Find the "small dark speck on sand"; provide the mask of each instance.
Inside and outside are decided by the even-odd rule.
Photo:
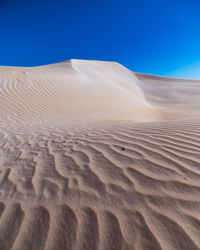
[[[126,149],[123,147],[120,149],[123,151]]]

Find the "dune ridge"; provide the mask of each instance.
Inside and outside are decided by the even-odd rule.
[[[72,60],[56,64],[30,68],[0,67],[0,250],[11,249],[15,250],[40,249],[51,250],[78,249],[98,249],[102,250],[121,249],[150,250],[154,249],[177,250],[200,249],[200,194],[200,133],[198,108],[200,104],[198,97],[200,81],[160,77],[131,72],[117,63],[77,60]]]

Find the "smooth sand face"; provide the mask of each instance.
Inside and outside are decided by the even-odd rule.
[[[21,250],[33,249],[37,250],[90,249],[112,250],[125,249],[146,249],[187,250],[200,248],[200,131],[199,123],[200,98],[200,81],[159,77],[131,72],[117,63],[76,60],[72,60],[61,63],[31,68],[0,67],[0,250],[14,249]]]

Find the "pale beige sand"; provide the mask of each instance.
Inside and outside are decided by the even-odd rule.
[[[62,63],[32,68],[0,67],[0,250],[14,249],[19,250],[47,250],[80,249],[89,250],[148,249],[183,250],[200,249],[200,91],[200,81],[158,77],[131,72],[117,63],[74,60]]]

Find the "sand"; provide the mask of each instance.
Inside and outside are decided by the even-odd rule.
[[[87,250],[116,250],[120,249],[151,250],[157,249],[174,250],[183,250],[200,249],[200,97],[200,81],[161,77],[131,72],[118,63],[80,60],[70,60],[62,63],[29,68],[19,67],[0,67],[0,250],[14,249],[19,250],[62,250],[66,249]]]

